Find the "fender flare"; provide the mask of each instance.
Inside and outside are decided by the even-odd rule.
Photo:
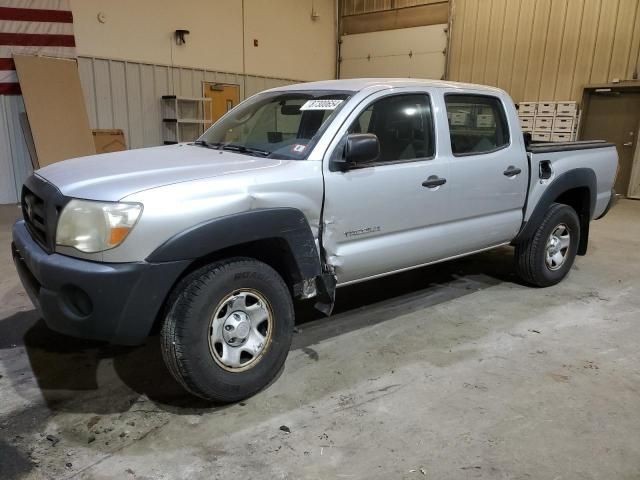
[[[523,223],[520,231],[512,243],[515,244],[521,243],[531,238],[535,231],[538,227],[552,203],[562,194],[572,189],[580,187],[587,187],[589,191],[589,212],[588,216],[577,212],[580,218],[580,223],[582,231],[579,248],[579,252],[586,252],[586,247],[588,239],[589,223],[593,216],[596,204],[597,194],[597,182],[595,172],[589,168],[577,168],[568,171],[560,175],[550,183],[538,201],[536,206],[527,221]]]
[[[322,264],[311,228],[304,214],[296,208],[271,208],[253,210],[208,220],[176,234],[161,245],[148,256],[146,261],[152,263],[168,262],[182,260],[194,260],[205,257],[226,248],[251,242],[270,239],[278,239],[286,242],[293,256],[296,271],[296,281],[315,280],[318,295],[316,307],[325,313],[332,310],[335,293],[335,282],[327,275],[323,275]]]

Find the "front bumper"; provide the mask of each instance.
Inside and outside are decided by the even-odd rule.
[[[51,330],[81,338],[102,340],[125,345],[139,344],[146,338],[170,290],[179,276],[188,265],[188,261],[153,263],[142,262],[113,264],[91,262],[54,253],[49,254],[33,240],[23,221],[14,224],[12,250],[13,258],[21,280],[30,298]]]

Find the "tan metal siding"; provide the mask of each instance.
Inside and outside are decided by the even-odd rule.
[[[579,31],[583,16],[585,3],[584,0],[569,0],[567,7],[564,30],[562,41],[562,47],[559,51],[559,62],[555,86],[555,96],[559,99],[567,99],[572,98],[573,94],[572,86],[577,62],[577,56],[579,45],[579,35],[574,32]]]
[[[495,85],[508,91],[516,101],[565,100],[580,100],[583,85],[607,83],[617,79],[621,80],[630,79],[637,70],[640,50],[640,0],[451,0],[453,19],[449,65],[449,78],[453,80]]]
[[[499,64],[502,52],[503,42],[503,38],[505,34],[504,30],[506,26],[504,21],[506,8],[507,4],[507,0],[492,0],[491,5],[491,16],[493,23],[489,31],[489,36],[487,46],[487,52],[496,52],[496,55],[487,55],[486,57],[482,83],[496,84],[498,80],[498,74]]]

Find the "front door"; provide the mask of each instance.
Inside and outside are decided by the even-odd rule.
[[[595,91],[591,93],[583,122],[581,140],[606,140],[616,145],[619,158],[619,173],[614,187],[617,193],[627,195],[632,168],[635,149],[638,142],[637,138],[640,121],[640,93],[636,92],[614,91],[603,89],[608,91],[599,92]]]
[[[211,112],[209,117],[213,123],[238,104],[240,97],[240,89],[238,85],[228,85],[205,83],[203,88],[204,90],[204,96],[207,98],[211,98]]]
[[[380,156],[371,164],[344,171],[333,169],[330,159],[326,158],[323,166],[325,179],[325,202],[323,216],[323,245],[327,261],[335,270],[340,285],[412,267],[446,256],[450,250],[449,241],[440,229],[434,227],[446,220],[449,186],[446,182],[448,161],[437,153],[432,104],[429,93],[412,91],[407,93],[377,94],[366,101],[350,115],[328,151],[328,157],[343,155],[344,140],[349,133],[371,133],[377,135],[380,143]]]

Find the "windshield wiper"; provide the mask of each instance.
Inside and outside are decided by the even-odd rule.
[[[219,149],[221,145],[220,143],[209,142],[205,140],[194,140],[193,145],[203,146],[207,148],[215,149]]]
[[[220,147],[224,150],[235,151],[240,153],[244,153],[256,156],[266,157],[270,155],[271,152],[241,145],[233,144],[225,144]]]

